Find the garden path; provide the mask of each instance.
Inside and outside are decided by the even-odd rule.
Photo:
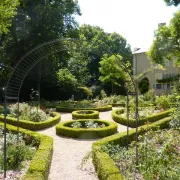
[[[53,154],[50,171],[49,178],[49,180],[98,180],[98,178],[95,173],[94,167],[92,163],[92,161],[88,162],[82,169],[79,167],[81,163],[83,158],[87,153],[91,151],[91,147],[93,142],[97,140],[82,140],[57,136],[55,131],[55,127],[52,127],[45,130],[37,131],[40,133],[45,134],[54,138],[54,149]],[[109,112],[101,112],[100,115],[100,119],[113,121],[111,117],[111,111],[107,111]],[[61,122],[69,120],[73,119],[72,118],[71,113],[61,113]],[[118,125],[118,131],[121,132],[126,131],[126,126]]]

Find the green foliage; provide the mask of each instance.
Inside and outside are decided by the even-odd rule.
[[[138,125],[141,126],[147,123],[151,123],[157,121],[158,121],[166,117],[170,116],[170,115],[172,111],[173,110],[166,110],[168,111],[161,112],[151,115],[150,115],[146,117],[139,118]],[[126,116],[121,115],[124,113],[124,109],[116,109],[118,110],[113,110],[112,113],[112,118],[115,122],[125,125],[127,125],[128,122]],[[136,119],[130,118],[129,121],[129,126],[133,128],[137,127],[136,126]],[[146,115],[147,112],[146,111],[144,115]]]
[[[170,106],[170,102],[168,96],[164,95],[160,95],[162,96],[157,96],[156,99],[156,105],[159,109],[163,108],[161,109],[168,109]]]
[[[99,119],[99,112],[98,111],[88,110],[80,110],[78,111],[73,111],[72,114],[72,118],[75,119]]]
[[[104,137],[109,136],[117,132],[117,125],[116,123],[103,120],[90,119],[94,121],[92,122],[89,120],[76,120],[76,122],[80,122],[81,124],[81,128],[77,127],[78,128],[72,128],[72,123],[73,125],[74,121],[68,121],[60,123],[56,125],[56,133],[57,135],[61,135],[69,137],[78,138],[82,138],[90,139]],[[94,128],[97,127],[97,123],[99,128]],[[86,128],[82,128],[82,127],[86,127]],[[88,126],[90,128],[87,128]]]
[[[28,146],[24,143],[27,143],[23,140],[23,136],[21,135],[19,135],[19,142],[17,142],[17,135],[15,135],[10,132],[6,135],[7,149],[6,155],[7,157],[7,170],[17,169],[22,167],[23,165],[23,161],[30,160],[31,160],[35,153],[36,149],[35,147]],[[0,171],[4,169],[4,148],[3,150],[4,144],[2,143],[1,145],[0,150]],[[3,140],[4,137],[1,137],[1,134],[0,136],[0,141]]]
[[[160,64],[165,65],[165,60],[175,60],[176,65],[180,66],[179,65],[180,59],[180,48],[179,44],[180,36],[179,37],[180,31],[180,20],[179,22],[180,16],[180,10],[178,10],[174,15],[174,17],[172,18],[170,23],[169,26],[167,26],[159,27],[156,33],[155,34],[155,40],[154,40],[149,52],[148,53],[148,57],[154,61],[156,63]]]
[[[19,103],[19,111],[18,108],[18,103],[14,104],[10,104],[8,108],[9,108],[10,112],[11,113],[7,115],[10,117],[15,117],[15,119],[18,115],[18,112],[21,120],[26,120],[36,122],[41,122],[46,120],[50,118],[49,115],[48,115],[43,111],[37,107],[32,107],[30,106],[26,103]]]
[[[111,105],[116,104],[121,104],[125,105],[126,100],[126,96],[116,95],[111,95],[111,96],[103,98],[103,101],[108,104],[113,104]]]
[[[87,95],[87,99],[88,99],[93,96],[92,90],[90,88],[86,87],[78,87],[78,89],[82,89],[86,94]]]
[[[96,168],[96,172],[97,172],[99,178],[104,180],[108,179],[110,180],[119,179],[117,180],[122,180],[123,178],[114,162],[107,153],[103,152],[102,153],[101,147],[106,144],[112,143],[117,144],[121,144],[119,145],[123,146],[127,145],[127,133],[125,132],[124,132],[104,138],[93,143],[92,148],[93,158],[93,162]],[[148,128],[150,128],[153,130],[157,130],[158,128],[162,129],[170,127],[169,126],[170,118],[165,118],[161,120],[152,124],[148,125]],[[136,135],[136,131],[137,130],[133,129],[129,131],[129,135],[128,142],[131,142],[135,140]],[[141,135],[147,132],[147,125],[144,125],[138,129],[138,134]]]
[[[25,129],[19,128],[19,132],[22,133],[22,134],[32,138],[35,142],[34,143],[37,147],[38,145],[38,149],[35,154],[32,160],[31,161],[30,165],[26,174],[23,178],[23,180],[40,180],[38,179],[44,180],[48,179],[48,174],[52,157],[53,147],[53,138],[50,137],[45,135],[42,135],[38,133],[30,131]],[[14,133],[17,133],[17,127],[11,125],[7,125],[7,129]],[[0,122],[0,126],[3,126],[3,123]]]
[[[146,101],[151,101],[149,102],[154,103],[156,99],[155,92],[155,90],[154,89],[150,89],[148,92],[143,95],[143,99]]]
[[[139,89],[141,94],[143,94],[147,93],[149,89],[149,84],[150,86],[149,81],[150,80],[146,77],[145,77],[139,82],[138,87]]]
[[[178,6],[180,4],[180,0],[164,0],[167,5],[170,6],[175,5],[173,6]]]
[[[58,113],[53,112],[52,114],[51,112],[51,118],[45,121],[41,122],[35,122],[24,120],[19,120],[19,126],[26,129],[33,130],[39,130],[47,128],[52,126],[56,124],[60,121],[61,117],[62,116]],[[18,123],[16,118],[8,117],[6,119],[7,123],[12,125],[17,126],[17,122]],[[3,122],[4,122],[4,116],[0,116],[0,121]]]
[[[77,80],[75,76],[66,68],[64,69],[60,69],[58,73],[57,71],[57,78],[59,83],[62,87],[63,88],[67,87],[70,88],[74,89],[77,85]]]
[[[120,79],[125,78],[125,73],[123,69],[119,64],[121,64],[122,56],[118,55],[113,55],[109,57],[108,56],[106,53],[104,56],[99,63],[100,63],[100,67],[99,70],[101,74],[101,77],[100,75],[99,80],[103,83],[111,83],[112,85],[112,94],[113,92],[113,85],[116,85],[120,86],[119,81]]]
[[[149,130],[144,135],[139,137],[138,148],[140,156],[139,155],[138,174],[136,171],[136,167],[134,166],[135,158],[135,149],[134,147],[136,144],[132,142],[129,146],[128,151],[126,148],[122,147],[118,144],[113,144],[113,143],[102,145],[102,150],[106,152],[113,158],[121,173],[123,174],[124,178],[129,180],[139,176],[143,177],[143,179],[179,179],[179,173],[180,169],[178,165],[177,158],[178,154],[179,154],[178,150],[180,138],[179,133],[176,131],[169,130],[161,131],[153,131]]]
[[[172,101],[171,106],[173,107],[173,111],[171,115],[172,121],[171,119],[170,126],[175,129],[179,129],[180,131],[180,84],[179,82],[175,82],[177,83],[174,83],[174,87],[173,92],[174,92],[171,98]]]
[[[0,3],[0,35],[4,33],[8,33],[9,31],[9,29],[7,29],[11,26],[12,20],[12,18],[17,14],[16,9],[17,11],[17,7],[19,4],[18,0],[13,0],[15,1],[9,0],[2,0]]]
[[[101,111],[99,112],[104,111],[108,111],[112,109],[112,106],[110,105],[108,105],[102,101],[94,102],[94,103],[91,101],[83,100],[85,101],[73,101],[75,102],[69,101],[64,101],[60,102],[60,105],[56,106],[56,111],[61,112],[70,112],[80,110],[90,110]]]

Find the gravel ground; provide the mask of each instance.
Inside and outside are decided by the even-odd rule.
[[[96,175],[91,159],[88,161],[89,162],[82,167],[84,168],[80,168],[81,163],[83,158],[87,153],[91,151],[91,147],[93,142],[97,140],[82,140],[57,136],[55,132],[55,127],[53,127],[45,130],[39,131],[39,132],[50,136],[54,138],[54,149],[53,154],[50,171],[49,178],[49,180],[98,180],[98,178]],[[109,112],[101,112],[100,115],[100,119],[106,120],[113,121],[111,117],[111,111],[107,111]],[[61,122],[69,120],[73,119],[72,118],[71,113],[61,113]],[[118,125],[118,131],[121,132],[126,131],[126,126]]]
[[[57,136],[55,130],[55,126],[45,130],[39,131],[37,132],[53,137],[54,141],[54,149],[49,176],[49,180],[98,180],[98,177],[96,175],[93,164],[92,165],[92,160],[93,159],[89,158],[88,163],[84,164],[82,168],[81,166],[83,158],[91,151],[91,149],[92,143],[96,141],[98,139],[94,140],[88,140],[82,139],[84,140],[63,137],[59,136]],[[21,171],[8,171],[6,180],[20,180],[24,174],[26,170],[25,169]],[[100,119],[105,120],[113,121],[111,117],[111,111],[107,111],[109,112],[101,112],[100,115]],[[71,113],[61,113],[61,122],[69,120],[73,119],[72,118]],[[118,132],[122,132],[127,130],[126,126],[118,125]],[[3,179],[3,174],[0,173],[0,180]]]

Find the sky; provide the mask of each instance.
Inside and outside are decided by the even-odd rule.
[[[123,36],[131,46],[132,49],[136,47],[145,48],[150,48],[153,40],[154,31],[158,28],[158,23],[164,23],[169,24],[170,19],[172,18],[174,13],[180,8],[172,6],[173,7],[167,7],[163,0],[78,0],[82,15],[77,17],[76,18],[80,25],[85,24],[89,24],[95,26],[99,26],[104,29],[104,31],[109,33],[116,32]]]

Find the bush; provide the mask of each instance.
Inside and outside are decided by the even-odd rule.
[[[109,143],[120,144],[120,146],[124,146],[131,142],[135,140],[136,136],[136,131],[137,130],[133,129],[129,131],[128,143],[127,140],[127,133],[125,132],[110,136],[97,141],[93,143],[92,147],[93,163],[96,169],[96,171],[100,180],[122,180],[123,178],[114,162],[107,153],[103,152],[102,153],[101,147],[106,144]],[[169,123],[171,119],[172,118],[168,117],[158,121],[152,124],[148,125],[148,128],[150,128],[153,130],[157,130],[158,128],[162,129],[167,128],[169,127]],[[141,135],[147,132],[147,125],[144,125],[138,129],[138,134]]]
[[[73,121],[68,121],[60,123],[56,125],[56,133],[57,135],[61,135],[69,137],[78,138],[88,138],[86,139],[98,138],[108,136],[113,134],[117,132],[117,124],[113,122],[109,122],[104,120],[99,120],[93,119],[94,123],[98,123],[100,125],[105,124],[105,127],[98,128],[74,128],[73,129],[72,124],[75,122]],[[76,122],[80,122],[82,125],[82,127],[84,126],[85,127],[85,122],[90,121],[88,120],[76,120]]]
[[[162,95],[158,97],[157,95],[156,100],[156,106],[160,109],[161,108],[166,109],[170,107],[170,104],[169,99],[166,95]]]
[[[60,119],[61,119],[61,115],[58,113],[52,112],[54,113],[51,113],[52,118],[48,120],[41,122],[35,122],[24,120],[19,120],[19,127],[20,127],[31,130],[39,130],[47,128],[52,126],[58,123],[59,123]],[[18,124],[18,122],[16,118],[8,117],[6,119],[7,123],[12,125],[17,126]],[[0,121],[4,122],[4,116],[0,116]]]
[[[58,106],[56,107],[56,111],[61,112],[70,112],[80,110],[93,110],[101,112],[108,111],[112,110],[112,106],[111,105],[107,105],[107,106],[100,107],[88,108],[80,108],[66,107]]]
[[[27,130],[20,128],[19,127],[19,132],[23,134],[25,138],[25,135],[31,138],[31,142],[34,142],[35,145],[38,146],[38,149],[35,154],[31,162],[26,174],[23,178],[23,180],[47,180],[52,157],[53,147],[53,138],[50,137],[45,135],[41,135],[38,133]],[[17,127],[11,125],[7,125],[7,129],[12,132],[15,133],[17,133]],[[3,123],[0,122],[0,126],[3,126]]]
[[[112,113],[112,119],[116,122],[127,126],[128,123],[130,127],[135,128],[136,126],[136,119],[129,118],[129,122],[127,122],[127,118],[124,117],[120,114],[124,113],[124,109],[116,109],[118,110],[113,110]],[[170,116],[170,115],[172,111],[172,110],[173,109],[162,112],[157,113],[153,115],[149,116],[145,118],[140,118],[138,122],[138,125],[141,126],[147,123],[147,122],[150,123],[157,121],[166,117]]]
[[[75,119],[99,119],[99,112],[98,111],[88,110],[80,110],[78,111],[73,111],[72,114],[72,118]]]

